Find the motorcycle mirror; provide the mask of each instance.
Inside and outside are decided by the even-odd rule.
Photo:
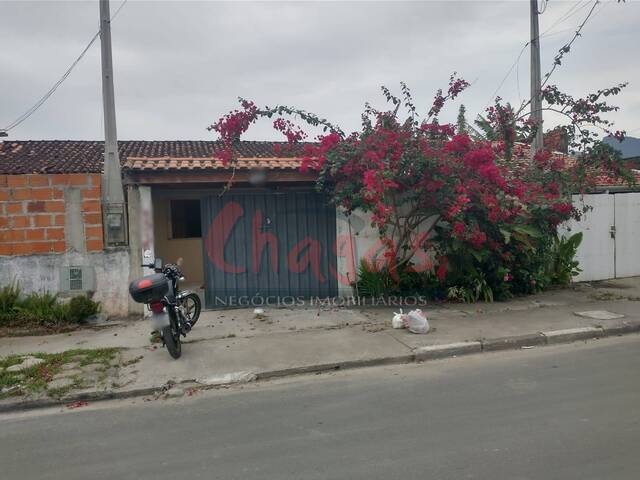
[[[156,256],[154,263],[154,268],[157,269],[161,269],[163,264],[162,259],[157,257]]]

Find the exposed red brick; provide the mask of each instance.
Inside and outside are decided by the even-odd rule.
[[[7,184],[10,188],[19,187],[23,187],[27,185],[27,177],[24,175],[11,175],[7,177]]]
[[[52,224],[58,226],[64,226],[65,224],[65,216],[63,215],[56,215],[54,220]]]
[[[103,240],[101,239],[92,239],[86,241],[86,245],[87,251],[102,251],[103,249]]]
[[[40,174],[31,174],[33,175],[28,175],[28,181],[29,185],[36,187],[47,186],[49,186],[50,179],[48,175]]]
[[[89,175],[91,179],[91,184],[95,187],[96,187],[100,188],[101,184],[101,175],[99,174],[93,174]]]
[[[9,218],[5,216],[0,216],[0,228],[4,228],[8,226],[9,224]]]
[[[53,242],[52,252],[56,253],[61,253],[65,251],[66,249],[66,243],[63,241],[55,241],[57,242]]]
[[[101,210],[101,203],[100,201],[92,200],[83,200],[82,205],[82,211],[88,213],[100,212]]]
[[[86,226],[87,225],[101,225],[102,223],[102,217],[100,213],[84,213],[83,216],[83,220]]]
[[[32,247],[33,243],[18,243],[12,245],[12,250],[11,254],[16,255],[26,255],[34,253]]]
[[[9,199],[9,195],[8,190],[0,190],[0,201],[6,201]]]
[[[13,254],[13,246],[9,244],[0,244],[0,255],[8,256]]]
[[[52,201],[47,201],[45,204],[45,211],[58,213],[65,212],[65,205],[63,201],[60,201],[54,200]]]
[[[21,229],[13,229],[9,231],[8,239],[9,241],[18,242],[24,241],[26,237],[25,230]]]
[[[7,187],[8,183],[8,176],[6,175],[0,175],[0,188]]]
[[[12,216],[11,219],[12,227],[15,228],[24,228],[30,226],[30,217],[23,215],[18,215],[16,216]]]
[[[7,212],[7,214],[10,214],[23,213],[23,206],[22,202],[11,202],[6,204]]]
[[[65,238],[65,235],[64,228],[47,228],[46,231],[46,238],[49,240],[61,240]]]
[[[31,241],[44,240],[45,234],[45,230],[41,228],[37,229],[34,229],[26,230],[26,239],[27,241]]]
[[[102,226],[96,226],[90,227],[92,226],[88,227],[85,227],[85,235],[87,239],[100,238],[104,237],[103,236]]]
[[[27,244],[31,247],[30,253],[51,253],[54,248],[54,243],[45,241],[43,242],[35,242]]]
[[[52,198],[55,199],[64,199],[64,188],[53,188],[52,191]]]
[[[14,200],[27,200],[32,198],[32,189],[30,188],[14,188],[12,191],[11,195]]]
[[[36,188],[32,190],[32,196],[31,198],[38,200],[49,200],[53,198],[53,189],[49,188]]]
[[[100,199],[101,194],[101,190],[100,187],[91,187],[93,188],[83,189],[82,192],[82,198],[85,199]]]
[[[44,201],[32,201],[34,202],[29,202],[27,205],[27,211],[30,213],[40,213],[45,212],[45,205],[46,205]]]
[[[50,215],[38,215],[36,216],[35,217],[35,226],[40,227],[46,227],[51,225],[52,223],[52,216]]]
[[[67,174],[55,174],[51,176],[52,185],[61,186],[89,186],[91,183],[91,176],[83,173],[69,173]]]

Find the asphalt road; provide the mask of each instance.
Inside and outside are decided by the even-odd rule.
[[[0,479],[13,479],[249,479],[547,479],[639,479],[640,468],[640,335],[571,345],[474,356],[415,365],[376,368],[286,380],[205,393],[187,399],[105,403],[71,411],[58,409],[0,417]]]

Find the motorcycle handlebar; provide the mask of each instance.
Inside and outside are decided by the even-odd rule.
[[[149,264],[142,264],[141,267],[145,267],[153,269],[159,273],[164,273],[165,275],[169,275],[174,276],[179,279],[184,276],[177,265],[169,264],[164,265],[161,269],[158,269],[154,263]]]

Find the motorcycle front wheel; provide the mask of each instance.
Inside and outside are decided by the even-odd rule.
[[[193,328],[198,319],[201,311],[201,301],[198,295],[194,293],[190,294],[185,296],[181,299],[181,303],[183,307],[184,314],[186,318],[190,323]]]
[[[177,327],[174,319],[171,319],[170,325],[163,328],[162,333],[163,340],[168,351],[172,358],[177,359],[181,356],[181,348],[180,333]]]

